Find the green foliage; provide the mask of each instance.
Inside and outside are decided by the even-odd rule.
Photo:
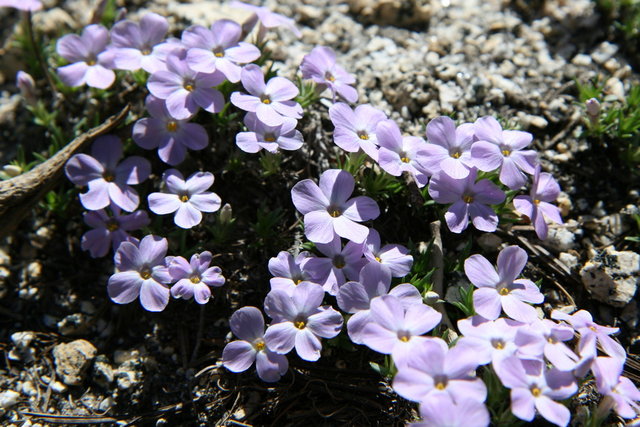
[[[281,171],[282,155],[279,153],[273,153],[264,151],[260,153],[259,161],[263,171],[261,173],[263,177],[266,177],[277,174]]]
[[[299,95],[295,99],[304,109],[318,102],[320,98],[316,90],[316,84],[312,81],[303,81],[298,75],[296,78],[296,84],[299,89]]]
[[[375,200],[381,200],[388,199],[392,196],[401,192],[405,187],[401,181],[381,170],[367,169],[363,171],[360,182],[365,194]]]
[[[458,308],[468,317],[475,315],[475,312],[473,304],[473,294],[474,288],[472,284],[467,287],[458,287],[459,296],[457,301],[448,301],[453,305]]]
[[[49,191],[41,202],[42,208],[62,218],[66,218],[69,204],[75,197],[76,190],[72,188],[67,188],[63,186],[55,190]]]
[[[383,365],[373,362],[369,362],[371,368],[383,377],[389,379],[393,378],[397,372],[397,369],[390,355],[385,355],[385,360]]]
[[[110,28],[115,22],[116,17],[118,13],[117,5],[115,0],[107,0],[101,15],[100,19],[100,23],[107,28]]]
[[[620,31],[623,36],[624,40],[630,43],[636,43],[640,42],[640,1],[636,0],[595,0],[596,6],[605,16],[608,20],[612,22],[614,29]]]
[[[285,213],[280,207],[270,211],[266,206],[262,205],[258,210],[257,218],[251,227],[256,236],[256,240],[249,245],[256,247],[268,247],[277,240],[281,232],[279,227],[283,222]]]
[[[491,413],[492,425],[501,426],[518,426],[523,425],[526,423],[519,420],[511,413],[510,404],[511,400],[509,390],[505,388],[491,367],[487,366],[482,369],[482,379],[487,387],[487,399],[486,404]]]

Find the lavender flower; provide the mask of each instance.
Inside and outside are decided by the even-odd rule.
[[[250,63],[242,69],[241,76],[242,85],[249,94],[238,92],[233,92],[230,99],[231,103],[242,110],[256,113],[258,119],[268,126],[282,126],[285,117],[300,119],[302,115],[302,106],[293,100],[298,94],[298,88],[288,79],[281,77],[274,77],[265,83],[263,74],[259,66]]]
[[[469,175],[469,171],[473,165],[471,157],[471,148],[474,137],[474,126],[470,123],[464,123],[456,128],[454,121],[450,117],[442,116],[431,120],[427,125],[426,130],[426,134],[429,144],[424,148],[428,155],[422,162],[423,166],[428,170],[430,176],[442,171],[452,178],[460,179],[465,178]]]
[[[377,218],[379,214],[379,208],[375,201],[368,197],[362,196],[349,199],[354,189],[355,181],[352,175],[343,170],[331,169],[321,173],[319,185],[308,179],[302,180],[295,185],[291,192],[294,205],[304,215],[305,235],[312,241],[316,243],[330,243],[336,234],[357,243],[362,243],[369,234],[369,229],[360,222]]]
[[[171,289],[171,295],[175,298],[189,299],[194,298],[198,304],[204,304],[208,302],[211,296],[211,291],[210,287],[220,287],[225,283],[225,279],[222,275],[221,269],[217,266],[209,267],[212,260],[211,252],[205,251],[200,254],[194,254],[188,263],[184,257],[173,257],[168,265],[169,272],[175,285]]]
[[[592,369],[595,377],[598,390],[604,397],[600,405],[600,412],[613,407],[618,415],[625,419],[636,418],[640,413],[640,405],[636,402],[640,401],[640,392],[630,379],[622,376],[624,365],[624,361],[618,358],[604,357],[597,357],[594,362]]]
[[[480,316],[474,316],[470,318],[464,319],[458,321],[458,328],[462,336],[456,345],[457,346],[468,348],[468,352],[475,355],[478,364],[483,365],[490,362],[494,363],[505,358],[513,355],[518,351],[518,347],[515,342],[515,338],[522,324],[514,321],[510,319],[500,318],[496,320],[488,320]]]
[[[295,119],[284,117],[282,125],[276,126],[269,126],[260,121],[255,113],[250,112],[245,115],[244,122],[249,131],[247,132],[239,132],[236,136],[236,144],[242,150],[248,153],[255,153],[263,149],[275,154],[280,150],[298,150],[303,144],[303,138],[301,133],[295,129],[297,122]]]
[[[221,72],[201,73],[191,70],[185,60],[186,54],[185,50],[177,50],[168,54],[166,58],[166,70],[155,71],[150,77],[147,84],[149,91],[156,97],[165,100],[170,115],[178,120],[187,119],[195,114],[200,107],[211,113],[215,113],[221,111],[225,103],[223,95],[213,87],[221,84],[224,80],[224,76]]]
[[[331,48],[323,46],[317,46],[308,54],[303,59],[300,68],[303,78],[313,80],[321,89],[328,88],[331,90],[334,103],[338,96],[351,103],[357,102],[358,96],[357,90],[352,86],[355,82],[355,78],[336,63],[336,57],[335,53]]]
[[[84,84],[101,89],[105,89],[111,86],[115,79],[115,74],[112,70],[113,66],[113,53],[106,50],[109,40],[109,31],[101,25],[94,24],[85,27],[80,36],[73,34],[66,35],[57,40],[56,50],[59,55],[72,64],[58,68],[57,72],[62,82],[68,86],[80,86]]]
[[[302,35],[295,25],[294,21],[292,19],[271,11],[266,7],[256,6],[238,1],[232,1],[230,4],[231,7],[244,9],[254,12],[248,23],[242,25],[245,32],[249,33],[257,21],[260,21],[260,26],[257,39],[262,40],[267,29],[277,28],[282,26],[293,32],[296,37],[300,38]]]
[[[239,309],[230,317],[229,324],[234,335],[241,339],[229,343],[225,347],[222,354],[223,365],[232,372],[242,372],[248,369],[255,361],[258,375],[263,381],[270,382],[278,381],[288,370],[288,362],[286,356],[272,352],[266,346],[264,339],[264,319],[260,310],[255,307],[247,306]]]
[[[175,169],[169,169],[163,173],[163,181],[170,193],[151,193],[148,197],[150,211],[160,215],[175,213],[174,220],[175,224],[182,228],[189,229],[199,224],[202,220],[202,212],[216,212],[220,207],[222,201],[216,193],[205,191],[213,184],[214,176],[209,172],[197,172],[193,174],[185,181],[183,175]]]
[[[76,154],[68,161],[65,167],[65,172],[69,180],[76,185],[81,186],[88,185],[89,191],[80,195],[80,200],[84,207],[90,210],[100,210],[112,203],[129,212],[133,211],[138,207],[139,199],[137,192],[128,186],[141,183],[150,175],[150,163],[142,157],[132,156],[119,163],[118,162],[122,156],[122,144],[117,136],[110,135],[99,137],[92,145],[92,156],[84,154]]]
[[[505,194],[494,184],[485,178],[475,183],[478,171],[473,167],[466,178],[460,179],[454,179],[442,171],[433,176],[429,188],[429,194],[436,202],[444,204],[452,203],[445,215],[445,219],[450,230],[455,233],[461,233],[468,225],[468,219],[470,215],[473,224],[478,230],[492,232],[496,230],[499,220],[497,214],[487,205],[501,203],[505,198]]]
[[[267,296],[264,304],[266,313],[275,321],[267,330],[264,337],[267,347],[274,352],[285,355],[295,347],[296,351],[301,358],[308,361],[315,361],[319,359],[322,346],[319,337],[326,338],[332,338],[339,334],[342,327],[343,319],[339,312],[328,306],[320,306],[325,293],[320,285],[309,282],[302,282],[292,291],[291,295],[281,290],[272,290]]]
[[[412,427],[487,427],[490,423],[490,417],[489,412],[483,403],[465,396],[457,396],[455,401],[447,394],[434,394],[420,404],[420,412],[423,422],[408,424]]]
[[[519,328],[515,341],[520,351],[521,355],[538,356],[543,354],[557,369],[564,371],[570,371],[576,368],[579,358],[563,341],[568,341],[574,338],[574,332],[572,328],[565,325],[559,324],[547,319],[535,321],[529,325]]]
[[[535,416],[536,410],[548,421],[559,426],[566,426],[570,419],[569,409],[554,400],[563,400],[573,395],[577,390],[575,378],[570,372],[564,372],[556,369],[546,370],[542,361],[523,361],[512,355],[495,366],[496,373],[505,387],[511,389],[511,411],[517,417],[526,421],[532,421]]]
[[[164,61],[162,53],[155,47],[163,41],[168,31],[169,24],[166,18],[155,13],[146,13],[138,23],[128,20],[123,20],[116,23],[111,30],[111,48],[114,53],[114,61],[116,68],[133,71],[142,68],[151,74],[164,68]]]
[[[387,119],[386,114],[368,104],[358,105],[354,110],[345,103],[339,102],[332,105],[329,109],[329,115],[335,128],[333,135],[334,141],[339,147],[348,152],[356,152],[361,149],[373,159],[378,161],[378,141],[376,131],[377,124]]]
[[[413,257],[409,254],[409,250],[404,246],[396,244],[388,244],[382,247],[381,246],[379,233],[374,229],[370,229],[369,234],[366,239],[364,247],[364,255],[370,263],[378,263],[382,269],[390,272],[391,276],[396,277],[403,277],[410,273],[413,262]]]
[[[310,280],[323,286],[324,290],[331,295],[337,295],[340,286],[344,284],[347,278],[352,280],[357,279],[360,271],[367,261],[363,258],[363,245],[349,241],[342,249],[341,238],[336,235],[333,240],[326,244],[318,243],[316,248],[327,257],[315,257],[311,258],[305,262],[305,270],[310,274]]]
[[[301,252],[295,257],[287,251],[281,251],[276,257],[272,257],[267,264],[270,272],[274,277],[270,279],[271,289],[280,289],[289,293],[299,284],[304,281],[309,281],[311,276],[306,267],[306,262],[313,257],[311,254],[305,251]]]
[[[482,402],[487,398],[487,388],[483,382],[470,374],[477,368],[478,364],[476,354],[458,346],[449,349],[447,344],[441,338],[430,338],[422,341],[417,345],[413,347],[411,354],[408,354],[403,364],[398,365],[398,371],[393,381],[393,388],[399,395],[413,401],[424,402],[439,394],[448,394],[451,399],[456,400],[463,397]]]
[[[112,246],[115,252],[123,241],[134,241],[127,232],[139,229],[149,224],[149,219],[146,211],[136,211],[129,215],[121,215],[120,209],[116,206],[112,206],[111,209],[113,213],[111,217],[103,210],[85,212],[83,215],[84,222],[93,228],[82,236],[81,241],[81,247],[83,251],[88,251],[93,258],[104,257]]]
[[[147,310],[156,312],[164,310],[169,300],[170,291],[168,285],[172,280],[164,261],[168,247],[167,239],[152,235],[148,235],[143,238],[138,245],[128,241],[122,243],[115,254],[114,259],[117,272],[109,278],[107,290],[110,298],[117,304],[128,304],[139,297],[141,305]]]
[[[523,172],[533,174],[537,161],[536,152],[532,150],[522,150],[532,142],[532,135],[528,132],[509,130],[504,130],[495,118],[489,116],[478,119],[474,125],[477,140],[470,149],[474,164],[478,169],[489,172],[500,168],[500,181],[511,189],[518,189],[526,183],[527,179]]]
[[[605,353],[620,360],[626,360],[626,353],[623,347],[617,342],[609,336],[619,331],[619,328],[606,327],[599,325],[594,322],[591,314],[585,310],[579,310],[571,316],[558,310],[554,310],[551,314],[552,319],[559,320],[563,320],[571,325],[580,335],[580,340],[578,350],[581,356],[593,356],[597,355],[597,349],[596,345],[600,344]]]
[[[14,8],[20,10],[34,12],[42,9],[42,3],[37,0],[0,0],[0,7],[9,7]]]
[[[393,176],[399,176],[404,172],[410,173],[414,178],[419,188],[426,185],[428,181],[428,177],[426,169],[422,166],[422,162],[426,161],[428,154],[424,149],[427,145],[421,138],[410,136],[403,137],[397,124],[392,120],[384,120],[377,125],[376,132],[379,146],[378,155],[378,162],[381,168]]]
[[[260,57],[260,50],[255,46],[249,43],[240,41],[242,37],[242,30],[239,24],[230,20],[223,19],[213,23],[210,30],[201,26],[193,26],[182,32],[182,41],[187,48],[189,48],[186,60],[192,70],[199,72],[209,73],[215,70],[222,72],[229,81],[235,83],[240,80],[242,66],[238,64],[250,63]]]
[[[373,350],[383,354],[391,354],[395,364],[399,366],[404,364],[413,357],[414,352],[427,341],[434,338],[421,336],[432,329],[440,322],[442,315],[429,306],[422,304],[413,304],[405,308],[399,299],[391,295],[384,295],[371,300],[369,316],[371,321],[364,328],[361,333],[362,342]]]
[[[546,239],[548,232],[547,219],[562,225],[563,221],[558,208],[550,203],[556,200],[560,192],[560,188],[558,184],[549,173],[541,173],[539,164],[535,169],[533,183],[529,196],[516,196],[513,201],[516,211],[530,218],[538,237],[542,240]]]
[[[499,253],[497,263],[497,272],[487,259],[480,255],[473,255],[466,260],[464,266],[465,273],[469,279],[478,289],[474,292],[473,297],[475,311],[482,316],[490,320],[498,318],[502,309],[510,317],[521,322],[528,323],[535,321],[537,317],[535,309],[526,303],[538,304],[544,300],[544,296],[533,282],[527,279],[517,279],[524,268],[528,258],[524,250],[516,246],[508,246]]]
[[[146,99],[145,105],[151,116],[150,118],[142,118],[135,123],[132,133],[133,140],[141,147],[148,150],[158,148],[158,154],[161,160],[170,165],[176,165],[182,162],[186,155],[187,148],[194,150],[203,150],[208,144],[208,135],[206,131],[201,125],[173,118],[169,112],[164,101],[150,95]]]

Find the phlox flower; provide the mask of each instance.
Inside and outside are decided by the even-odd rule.
[[[147,235],[140,241],[138,245],[127,240],[121,244],[115,254],[114,259],[117,272],[109,278],[107,288],[109,296],[116,304],[126,304],[130,303],[139,297],[141,305],[147,310],[156,312],[164,310],[169,301],[170,291],[167,285],[173,281],[165,263],[165,257],[168,247],[167,239],[152,235]]]
[[[558,310],[554,310],[551,314],[551,318],[557,320],[562,320],[570,324],[576,332],[580,333],[580,341],[578,346],[578,350],[581,356],[593,356],[597,355],[597,344],[599,344],[608,355],[624,361],[626,358],[626,353],[623,347],[609,336],[619,331],[619,328],[608,327],[599,325],[594,322],[591,314],[585,310],[580,310],[572,315],[567,314]]]
[[[537,356],[543,355],[558,369],[564,371],[570,371],[576,368],[579,358],[564,342],[573,339],[575,334],[573,329],[567,325],[559,324],[548,319],[537,320],[526,326],[519,328],[515,341],[518,346],[520,354],[526,355]]]
[[[244,88],[248,93],[232,92],[230,99],[231,103],[241,109],[250,112],[254,112],[259,120],[268,126],[282,126],[285,117],[300,119],[303,112],[302,107],[294,99],[299,93],[298,88],[290,81],[283,77],[274,77],[265,83],[264,76],[260,67],[254,64],[248,64],[241,71],[241,81]]]
[[[411,304],[405,308],[401,300],[392,295],[384,295],[375,298],[371,301],[369,315],[371,320],[363,329],[360,336],[364,344],[375,351],[384,354],[391,354],[397,367],[402,365],[412,358],[417,349],[425,342],[434,338],[422,336],[440,323],[442,315],[431,307],[424,304]]]
[[[81,35],[69,34],[62,37],[56,42],[56,52],[72,64],[57,68],[57,72],[62,82],[68,86],[80,86],[86,83],[89,86],[101,89],[105,89],[111,86],[115,79],[113,56],[113,52],[106,50],[109,40],[109,31],[101,25],[93,24],[84,28]]]
[[[462,124],[456,128],[454,121],[450,118],[445,116],[441,116],[432,120],[427,124],[426,131],[426,135],[428,142],[425,148],[427,155],[422,161],[423,167],[432,175],[442,171],[451,177],[457,179],[466,178],[469,174],[469,170],[474,166],[471,157],[471,148],[474,138],[474,126],[470,123],[466,123]]]
[[[474,165],[481,170],[489,172],[500,168],[500,181],[511,189],[518,189],[526,183],[528,177],[523,173],[533,174],[537,161],[537,156],[535,150],[522,150],[532,142],[532,135],[527,132],[511,130],[504,130],[495,118],[488,116],[480,118],[474,123],[475,133],[477,140],[471,147],[471,153]]]
[[[483,403],[468,397],[458,395],[455,402],[448,394],[433,394],[429,399],[422,402],[419,409],[422,418],[422,422],[408,424],[412,427],[487,427],[490,423],[490,417],[489,412]]]
[[[640,405],[636,402],[640,401],[640,392],[630,379],[622,376],[624,365],[624,361],[618,358],[604,357],[597,357],[593,363],[592,370],[595,377],[598,390],[604,397],[600,405],[600,411],[613,407],[616,413],[623,418],[628,419],[637,417],[640,412]]]
[[[214,176],[209,172],[195,172],[186,181],[180,172],[174,169],[169,169],[163,173],[163,181],[169,193],[151,193],[148,197],[149,207],[151,211],[159,215],[165,215],[175,212],[174,219],[175,224],[182,228],[189,229],[199,224],[202,220],[202,212],[216,212],[220,207],[222,201],[216,193],[205,191],[214,183]]]
[[[309,252],[303,251],[294,257],[292,254],[286,251],[280,251],[276,257],[272,257],[268,263],[268,269],[273,276],[270,280],[271,289],[280,289],[290,293],[298,284],[304,281],[309,281],[311,277],[310,273],[306,268],[306,262],[313,257]]]
[[[160,70],[152,73],[146,85],[153,96],[165,100],[168,112],[173,117],[178,120],[188,119],[196,113],[200,107],[209,112],[214,113],[221,111],[225,104],[224,96],[214,87],[222,83],[225,79],[224,75],[218,71],[209,73],[202,73],[191,70],[185,60],[186,56],[186,50],[174,50],[166,56],[166,70]]]
[[[20,10],[34,12],[42,9],[42,5],[41,1],[35,0],[0,0],[0,7],[9,7],[14,8]]]
[[[381,268],[390,272],[393,277],[403,277],[410,273],[413,262],[413,257],[409,254],[409,250],[404,246],[397,244],[388,244],[381,247],[380,236],[378,232],[372,228],[369,232],[363,248],[366,259],[371,263],[375,263],[379,264]]]
[[[282,124],[277,126],[269,126],[260,121],[255,113],[250,112],[245,115],[244,122],[248,129],[248,132],[239,132],[236,136],[236,145],[242,150],[248,153],[255,153],[263,149],[275,154],[280,150],[298,150],[303,144],[303,138],[301,133],[295,129],[298,122],[294,119],[285,117]]]
[[[509,246],[500,251],[497,261],[497,272],[487,259],[481,255],[476,254],[465,260],[464,267],[465,273],[468,278],[478,289],[474,291],[473,298],[475,312],[489,320],[497,319],[502,309],[512,319],[526,323],[534,322],[538,318],[535,309],[527,303],[538,304],[544,300],[544,296],[533,282],[527,279],[517,279],[524,268],[528,258],[526,252],[517,246]]]
[[[128,20],[116,22],[111,30],[111,44],[110,49],[114,52],[115,68],[134,71],[141,68],[150,73],[157,71],[164,68],[164,60],[160,49],[156,49],[156,46],[163,42],[169,27],[167,19],[155,13],[146,13],[138,23]]]
[[[171,295],[175,298],[189,299],[194,298],[198,304],[204,304],[208,302],[211,296],[211,287],[220,287],[225,283],[225,279],[222,275],[222,270],[218,266],[210,267],[212,256],[210,252],[206,251],[199,254],[193,254],[189,262],[181,256],[171,258],[170,262],[167,263],[172,280],[176,284],[171,287]]]
[[[239,82],[242,68],[239,64],[249,63],[259,58],[261,53],[257,47],[250,43],[240,41],[242,37],[242,30],[239,24],[231,20],[223,19],[213,23],[210,29],[200,26],[191,26],[182,33],[182,42],[188,49],[186,60],[190,68],[197,72],[210,73],[216,70],[222,72],[229,81],[234,83]]]
[[[83,215],[84,222],[93,228],[82,236],[81,241],[81,247],[83,251],[88,251],[93,258],[104,257],[112,247],[115,252],[122,242],[135,240],[126,232],[140,229],[149,224],[149,217],[145,211],[136,211],[129,215],[123,214],[117,206],[110,206],[114,215],[110,216],[103,209],[85,212]]]
[[[268,348],[272,351],[281,354],[286,354],[295,347],[297,353],[303,360],[314,361],[319,359],[322,346],[320,338],[332,338],[338,335],[342,327],[343,319],[339,312],[328,306],[320,306],[324,296],[324,291],[320,285],[309,282],[301,282],[290,294],[278,289],[272,290],[266,297],[264,305],[266,313],[272,318],[273,322],[266,331],[264,339]]]
[[[492,232],[497,229],[499,218],[489,205],[504,202],[505,194],[494,184],[486,178],[476,182],[477,170],[473,167],[466,178],[460,179],[453,178],[442,171],[433,175],[429,189],[430,196],[437,202],[443,204],[453,203],[445,214],[445,219],[450,230],[455,233],[460,233],[467,228],[470,216],[474,227],[481,231]]]
[[[429,338],[421,342],[413,348],[411,354],[408,354],[403,364],[398,365],[398,371],[393,381],[393,388],[399,395],[409,400],[420,402],[426,402],[434,395],[447,394],[454,401],[464,397],[483,403],[487,395],[487,389],[483,381],[471,374],[478,367],[478,361],[475,353],[471,352],[457,346],[450,348],[441,338]]]
[[[428,154],[425,150],[426,145],[425,141],[418,137],[408,136],[403,137],[397,124],[392,120],[384,120],[377,125],[376,129],[376,133],[379,146],[378,155],[378,162],[381,168],[393,176],[399,176],[404,172],[410,173],[414,178],[419,188],[426,185],[428,181],[427,171],[422,164],[427,158]]]
[[[416,287],[409,283],[399,284],[390,290],[391,278],[390,272],[381,268],[379,264],[370,263],[361,269],[358,280],[349,282],[340,287],[336,297],[338,305],[342,311],[353,314],[347,322],[347,329],[350,339],[356,344],[363,344],[362,333],[365,326],[371,321],[370,314],[370,303],[376,297],[388,294],[397,298],[405,309],[414,304],[422,304],[422,297]]]
[[[149,94],[146,99],[145,105],[151,117],[139,119],[133,126],[132,137],[136,144],[145,149],[151,150],[158,147],[158,155],[162,161],[172,166],[181,163],[185,158],[187,149],[202,150],[208,145],[208,135],[204,127],[196,123],[190,123],[185,120],[177,120],[171,116],[164,101]]]
[[[292,19],[271,11],[267,7],[261,6],[257,6],[237,1],[231,1],[230,6],[234,8],[241,8],[253,12],[247,23],[242,25],[245,33],[249,33],[256,23],[259,22],[260,26],[257,39],[262,40],[267,29],[282,27],[289,29],[296,37],[300,38],[302,35],[295,25],[295,23]]]
[[[538,237],[542,240],[546,239],[548,234],[547,219],[562,225],[563,221],[558,207],[549,203],[556,200],[560,192],[560,187],[550,173],[541,173],[540,165],[537,165],[535,169],[532,187],[529,196],[516,196],[513,201],[514,207],[517,212],[530,218]]]
[[[525,421],[533,421],[537,409],[539,414],[553,424],[564,427],[568,424],[571,416],[568,408],[554,400],[564,400],[576,393],[577,389],[576,381],[572,373],[558,370],[554,368],[548,370],[542,361],[522,360],[512,356],[495,365],[494,368],[503,385],[511,390],[511,410],[515,416]]]
[[[331,242],[325,244],[321,243],[316,244],[319,251],[327,257],[315,257],[311,258],[305,262],[305,270],[310,274],[310,280],[323,286],[324,290],[331,295],[336,295],[340,286],[346,282],[347,278],[352,280],[357,279],[360,271],[367,262],[363,255],[363,246],[361,243],[347,242],[343,249],[340,236],[335,236]]]
[[[349,152],[358,152],[360,149],[376,161],[378,160],[378,141],[376,131],[377,124],[387,119],[386,114],[368,104],[359,105],[353,109],[346,104],[338,101],[329,108],[329,116],[335,128],[333,135],[334,142],[342,149]]]
[[[336,234],[357,243],[362,243],[369,234],[369,229],[360,222],[377,218],[380,212],[377,203],[371,198],[364,196],[350,198],[355,186],[355,181],[352,175],[344,170],[330,169],[321,174],[318,185],[308,178],[299,182],[291,190],[292,200],[298,211],[304,215],[305,234],[308,239],[316,243],[330,243]]]
[[[262,314],[256,307],[246,306],[234,312],[229,321],[230,329],[239,340],[233,341],[226,345],[222,354],[222,364],[232,372],[244,372],[255,362],[258,375],[264,382],[276,382],[288,371],[288,362],[286,356],[272,352],[266,345],[264,339],[265,324]]]
[[[355,103],[358,98],[357,90],[352,86],[355,82],[355,78],[336,63],[336,54],[331,48],[323,46],[317,46],[308,54],[303,59],[300,68],[303,78],[312,80],[322,89],[329,88],[332,93],[334,103],[339,96],[350,103]]]
[[[88,192],[80,194],[80,201],[85,208],[91,210],[99,210],[108,206],[112,203],[124,210],[130,212],[134,211],[139,206],[139,195],[129,185],[139,184],[148,178],[151,167],[149,161],[139,156],[132,156],[119,163],[123,153],[121,139],[112,135],[107,135],[99,138],[93,143],[90,156],[86,154],[77,154],[71,157],[65,166],[65,174],[71,182],[79,186],[88,186]]]
[[[518,351],[518,347],[515,342],[516,334],[523,324],[506,318],[499,318],[495,320],[488,320],[478,315],[458,321],[458,328],[462,336],[458,341],[456,346],[468,348],[470,353],[474,354],[479,365],[483,365],[491,362],[494,363],[497,361],[513,355]]]

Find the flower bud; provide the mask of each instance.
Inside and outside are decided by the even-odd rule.
[[[232,218],[232,209],[230,204],[226,203],[227,204],[223,205],[220,211],[219,218],[221,223],[224,224],[231,222]]]
[[[10,177],[15,177],[21,174],[22,170],[19,166],[10,164],[8,165],[3,166],[3,171]]]
[[[598,117],[600,112],[600,105],[599,101],[595,98],[589,98],[585,103],[587,115],[591,118]]]
[[[16,84],[20,91],[22,96],[25,100],[28,105],[33,105],[37,102],[36,89],[35,82],[31,75],[21,70],[16,74]]]

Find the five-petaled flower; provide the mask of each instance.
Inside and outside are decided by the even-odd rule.
[[[171,295],[175,298],[189,299],[194,298],[198,304],[204,304],[208,302],[211,296],[211,291],[210,287],[220,287],[225,283],[225,279],[222,275],[222,270],[218,266],[210,267],[212,256],[211,252],[206,251],[199,254],[194,254],[188,263],[185,258],[179,256],[172,258],[167,262],[172,281],[176,282],[171,289]]]

